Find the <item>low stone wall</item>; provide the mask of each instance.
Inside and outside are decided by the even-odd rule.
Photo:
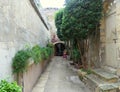
[[[51,57],[50,59],[43,61],[38,64],[31,63],[27,69],[27,71],[22,74],[21,73],[18,77],[20,78],[17,80],[19,84],[20,85],[23,87],[23,92],[31,92],[32,89],[38,80],[42,73],[45,69],[51,60]]]
[[[28,71],[23,74],[23,86],[22,84],[23,88],[23,92],[29,92],[33,89],[32,88],[38,79],[42,72],[42,68],[41,64],[36,64],[38,65],[33,64],[32,65],[28,67]]]

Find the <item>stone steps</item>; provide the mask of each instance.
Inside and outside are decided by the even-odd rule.
[[[116,83],[113,84],[103,84],[99,86],[99,88],[100,92],[118,92],[119,88],[120,87],[114,86]],[[99,91],[98,90],[98,92],[99,92]]]
[[[94,69],[92,70],[92,74],[86,75],[85,76],[83,79],[83,82],[89,87],[92,92],[120,92],[119,87],[120,89],[120,83],[119,78],[116,74],[115,76],[115,72],[109,72],[111,71],[107,72],[105,69],[97,68],[99,69]],[[80,71],[79,73],[81,73]],[[80,77],[80,74],[79,75]]]
[[[84,76],[86,77],[85,80],[86,85],[90,88],[92,92],[120,92],[118,91],[120,86],[120,82],[112,83],[110,83],[106,82],[95,75],[93,74],[88,75]]]
[[[99,90],[99,85],[104,84],[104,81],[100,79],[96,76],[93,74],[89,74],[91,75],[86,75],[84,79],[84,81],[87,86],[88,87],[89,87],[92,92],[99,92],[96,90]]]
[[[112,73],[106,72],[105,70],[98,68],[100,69],[96,69],[92,70],[95,75],[96,75],[105,81],[110,83],[114,83],[118,81],[119,77],[116,75]]]
[[[105,82],[93,74],[88,74],[90,75],[86,75],[85,77],[90,80],[96,85],[105,84]]]
[[[101,68],[110,73],[115,74],[117,73],[117,69],[113,68],[109,66],[104,65],[104,66],[101,67]]]

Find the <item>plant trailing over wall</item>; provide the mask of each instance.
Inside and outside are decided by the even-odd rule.
[[[35,64],[37,64],[41,61],[43,61],[49,58],[53,53],[53,45],[52,44],[48,44],[47,47],[45,47],[41,48],[39,45],[35,45],[32,49],[26,49],[18,51],[15,55],[13,59],[12,68],[13,66],[13,73],[18,73],[16,74],[21,73],[22,73],[27,70],[27,67],[29,63],[28,59],[31,58],[33,58]]]
[[[47,48],[48,50],[47,49],[49,56],[52,56],[54,52],[54,45],[50,43],[47,44]]]
[[[51,43],[49,43],[48,42],[47,47],[49,47],[53,49],[54,47],[55,46]]]
[[[42,55],[41,49],[39,45],[37,45],[33,47],[32,50],[32,56],[36,65],[38,63],[41,61],[42,61],[42,57],[41,53]]]
[[[49,56],[47,49],[47,48],[44,47],[41,49],[42,53],[42,58],[43,60],[47,60]]]
[[[31,55],[31,50],[27,49],[25,50],[21,50],[16,53],[13,59],[12,68],[13,66],[13,73],[21,73],[25,71],[27,66],[28,66],[28,62],[29,64],[28,59],[31,57],[32,53]]]
[[[41,48],[42,58],[44,60],[45,60],[52,56],[54,51],[54,47],[53,44],[49,43],[48,43],[46,47]]]
[[[52,48],[48,47],[46,48],[49,58],[53,53],[53,52]]]
[[[14,82],[10,83],[5,80],[1,80],[0,85],[0,92],[22,92],[22,88],[19,86],[18,86],[16,82]]]

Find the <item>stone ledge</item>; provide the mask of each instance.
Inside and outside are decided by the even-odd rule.
[[[109,73],[116,74],[117,73],[117,69],[111,67],[106,65],[105,65],[101,67],[103,69]]]
[[[100,69],[96,69],[92,70],[94,74],[95,74],[99,77],[103,79],[104,81],[108,82],[113,83],[118,81],[118,76],[111,73],[109,73],[104,70],[99,68]]]
[[[113,90],[117,88],[110,84],[103,84],[99,86],[101,91],[104,91]]]
[[[118,89],[119,91],[120,83],[120,82],[115,83],[105,84],[100,85],[99,87],[101,91],[102,91],[109,92],[107,91],[113,92],[117,92]]]
[[[86,75],[85,77],[90,80],[94,83],[99,86],[99,85],[104,84],[105,84],[105,82],[93,74],[89,74],[91,75]]]
[[[96,75],[93,74],[90,74],[90,75],[86,75],[87,80],[86,80],[88,82],[88,86],[90,86],[91,89],[94,89],[92,90],[93,92],[117,92],[117,90],[119,90],[119,87],[120,87],[120,82],[117,82],[117,83],[108,83],[108,82],[103,81],[103,80],[98,77]],[[93,85],[95,85],[94,87]],[[88,81],[89,81],[89,82]],[[91,87],[92,87],[92,88]]]

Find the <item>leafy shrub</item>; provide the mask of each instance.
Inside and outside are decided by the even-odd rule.
[[[73,58],[77,60],[78,59],[80,58],[80,53],[78,49],[74,49],[72,50],[73,56]]]
[[[42,57],[41,53],[42,55],[41,49],[39,45],[37,45],[33,47],[32,50],[32,56],[36,65],[38,63],[41,61],[42,61]]]
[[[46,47],[46,50],[48,54],[48,56],[51,56],[52,52],[51,48],[50,47]]]
[[[28,60],[31,56],[31,50],[27,49],[26,50],[22,50],[18,51],[13,59],[12,68],[13,66],[13,73],[17,73],[24,72],[25,71],[28,64],[29,63]]]
[[[22,92],[22,88],[19,86],[18,86],[16,82],[14,82],[10,83],[5,80],[1,80],[0,85],[0,92]]]
[[[39,45],[34,46],[31,50],[30,48],[28,49],[18,51],[15,55],[13,59],[12,68],[13,66],[13,73],[20,73],[24,72],[27,68],[28,64],[29,64],[28,60],[31,56],[34,60],[35,65],[36,64],[43,60],[45,60],[49,58],[53,53],[53,45],[52,44],[48,44],[47,47],[43,47],[42,49]]]
[[[54,45],[49,43],[48,42],[46,49],[47,47],[47,51],[50,57],[53,53],[54,51]]]
[[[42,59],[44,60],[48,59],[49,55],[47,51],[47,48],[44,47],[41,49],[42,53]]]
[[[49,43],[48,42],[47,47],[53,48],[55,46],[53,44]]]

